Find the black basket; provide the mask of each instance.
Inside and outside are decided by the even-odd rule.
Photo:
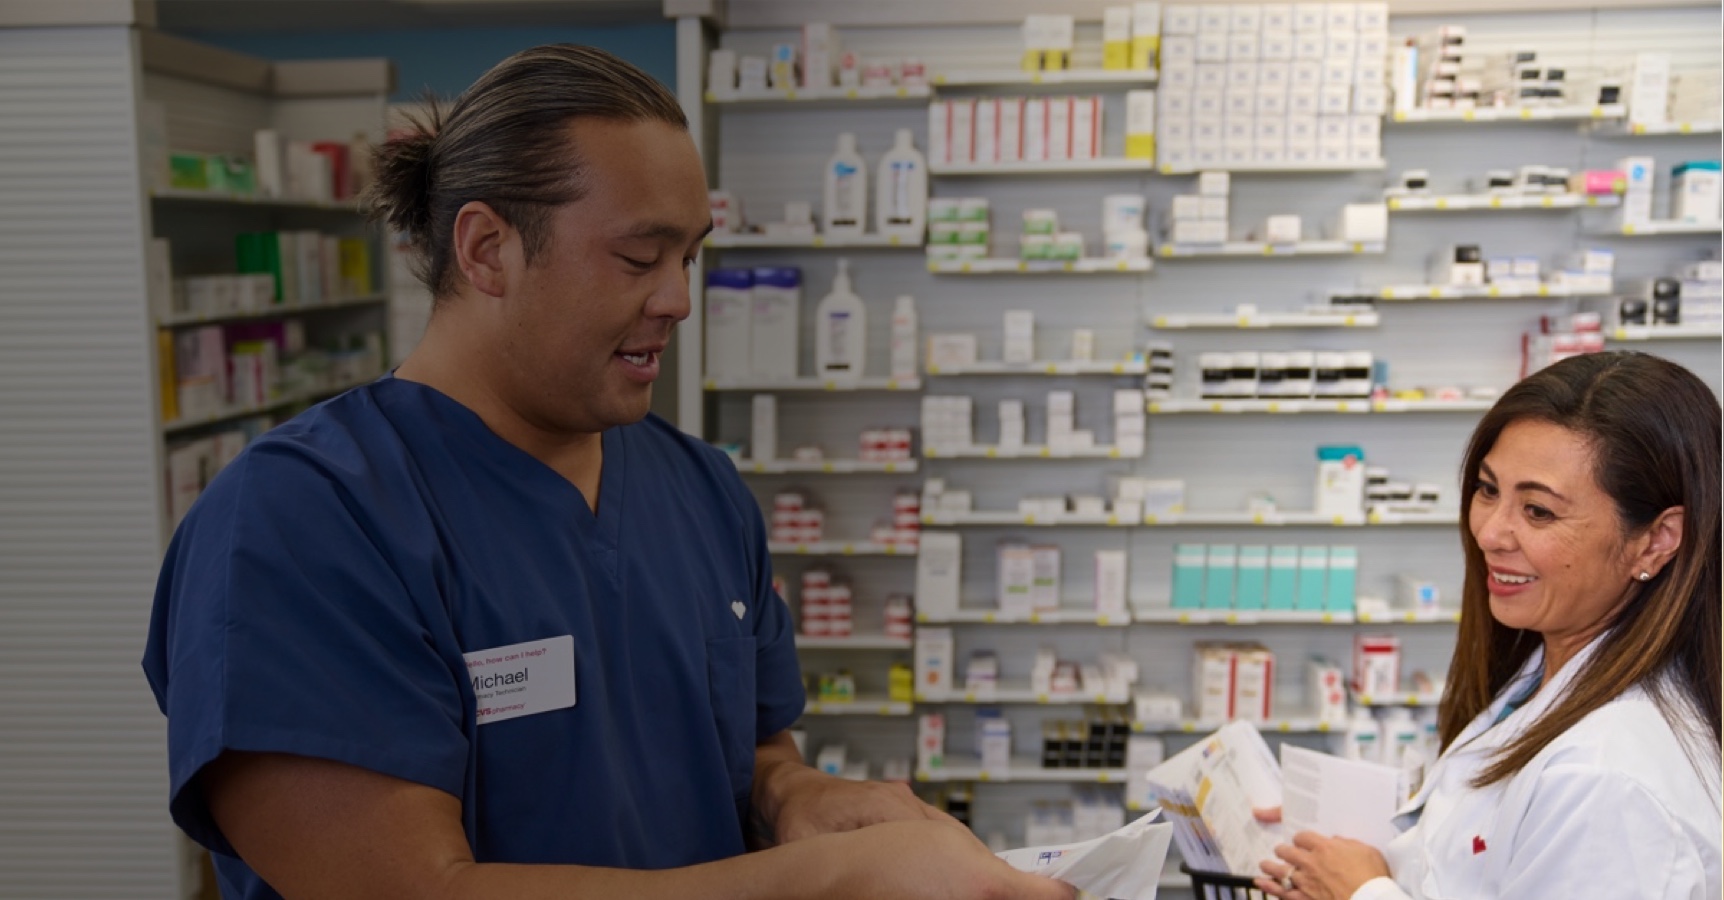
[[[1229,874],[1192,870],[1183,861],[1178,869],[1191,878],[1194,896],[1199,900],[1268,900],[1268,896],[1255,887],[1254,878]]]

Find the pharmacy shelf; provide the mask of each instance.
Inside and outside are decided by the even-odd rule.
[[[933,74],[930,80],[935,88],[966,86],[1034,86],[1038,85],[1071,87],[1088,86],[1131,86],[1156,84],[1158,72],[1152,69],[1144,70],[1072,69],[1056,71],[1028,71],[1010,68],[988,68],[984,69],[957,69]]]
[[[1308,512],[1192,512],[1149,514],[1141,521],[1122,520],[1115,516],[1080,516],[1069,514],[1056,517],[1041,517],[1014,512],[998,512],[938,513],[923,513],[922,525],[933,527],[995,526],[1058,527],[1295,527],[1303,526],[1338,527],[1455,525],[1459,515],[1452,511],[1416,513],[1373,512],[1349,515]]]
[[[1012,511],[993,512],[941,513],[923,513],[922,524],[929,527],[1002,526],[1048,527],[1138,527],[1142,522],[1121,518],[1114,514],[1092,515],[1081,515],[1070,513],[1054,516],[1040,516]]]
[[[165,436],[225,421],[266,414],[329,397],[369,383],[380,377],[380,374],[339,385],[289,392],[268,403],[256,405],[233,405],[207,415],[191,419],[178,419],[164,423],[160,429]]]
[[[927,376],[999,375],[1040,375],[1055,376],[1078,375],[1141,375],[1147,373],[1148,367],[1146,360],[1138,359],[1107,361],[1075,360],[1045,361],[1033,361],[1025,363],[1013,363],[995,360],[979,361],[955,365],[942,365],[928,364],[925,368]]]
[[[918,612],[917,623],[934,625],[947,624],[1057,625],[1067,624],[1118,627],[1129,625],[1134,618],[1129,612],[1099,613],[1092,609],[1061,608],[1036,610],[1020,613],[1008,613],[995,609],[960,609],[930,613]]]
[[[1573,122],[1599,120],[1622,119],[1626,114],[1626,106],[1618,104],[1598,106],[1498,107],[1463,109],[1418,109],[1394,112],[1387,118],[1392,124],[1443,123]]]
[[[896,556],[913,557],[918,553],[915,548],[865,541],[846,542],[842,541],[822,541],[805,543],[769,542],[769,550],[772,554],[818,556]]]
[[[1205,166],[1193,165],[1184,166],[1162,165],[1157,170],[1160,174],[1167,175],[1196,174],[1203,171],[1226,171],[1237,174],[1296,174],[1384,170],[1386,162],[1381,159],[1365,162],[1360,162],[1284,164],[1262,165],[1253,164]]]
[[[150,192],[152,201],[172,203],[183,202],[221,204],[287,209],[331,211],[335,212],[358,213],[362,208],[357,200],[327,201],[307,199],[277,198],[223,191],[172,189],[161,189]]]
[[[734,457],[733,461],[740,472],[755,474],[790,474],[795,473],[822,474],[913,474],[918,470],[919,464],[916,460],[880,462],[849,459],[827,460],[807,460],[779,459],[760,461]]]
[[[1284,625],[1422,624],[1451,624],[1459,621],[1459,612],[1455,610],[1393,610],[1374,612],[1351,610],[1253,610],[1231,609],[1177,609],[1165,607],[1133,609],[1133,621],[1144,623],[1195,625],[1237,625],[1241,626]]]
[[[1618,207],[1621,199],[1614,195],[1585,195],[1568,193],[1557,195],[1495,195],[1393,196],[1384,198],[1390,212],[1508,210],[1537,210]]]
[[[1602,137],[1640,137],[1682,135],[1711,135],[1720,134],[1721,124],[1718,120],[1704,121],[1670,122],[1653,124],[1643,123],[1625,123],[1617,125],[1598,126],[1593,129],[1592,134]]]
[[[929,459],[986,459],[1003,460],[1026,459],[1109,459],[1136,458],[1142,454],[1128,458],[1117,446],[1094,446],[1080,449],[1068,448],[1057,450],[1047,445],[1025,445],[1013,448],[984,445],[976,445],[964,447],[924,447],[923,456]]]
[[[1354,624],[1355,618],[1352,611],[1307,610],[1182,609],[1164,607],[1136,608],[1132,613],[1134,621],[1144,623],[1192,625],[1239,625],[1246,626],[1282,624],[1311,625]]]
[[[907,701],[893,701],[881,696],[869,696],[863,695],[849,701],[821,701],[810,697],[807,701],[803,715],[836,716],[844,715],[853,716],[868,716],[899,717],[910,716],[913,712],[913,704]]]
[[[1000,704],[1029,705],[1119,705],[1131,702],[1129,693],[1111,696],[1100,692],[1037,692],[1023,685],[1001,685],[990,689],[939,691],[917,691],[916,702],[932,704],[963,704],[986,705]]]
[[[1392,707],[1396,706],[1427,707],[1437,706],[1441,702],[1442,693],[1439,689],[1427,692],[1413,691],[1398,692],[1394,694],[1380,696],[1363,693],[1354,693],[1351,699],[1359,705],[1369,707]]]
[[[1114,157],[1052,161],[929,164],[929,174],[934,176],[1049,175],[1076,175],[1118,173],[1149,173],[1157,170],[1152,159]]]
[[[796,235],[781,235],[758,233],[718,233],[709,234],[703,246],[722,249],[796,249],[803,248],[826,249],[920,248],[925,245],[921,239],[909,239],[896,235],[865,234],[856,236]]]
[[[1164,243],[1157,246],[1156,254],[1163,258],[1242,257],[1281,257],[1379,254],[1385,252],[1385,243],[1376,242],[1306,241],[1289,244],[1273,244],[1265,242],[1231,241],[1216,245]]]
[[[1009,767],[1002,769],[984,769],[976,758],[960,758],[947,756],[945,765],[933,769],[917,768],[914,778],[919,782],[1032,782],[1122,784],[1128,780],[1127,769],[1081,768],[1043,768],[1032,758],[1015,758]]]
[[[1724,335],[1718,325],[1677,324],[1673,325],[1641,326],[1620,326],[1605,331],[1606,340],[1621,341],[1685,340],[1720,340]]]
[[[985,258],[965,260],[928,260],[927,270],[933,274],[954,275],[1025,274],[1032,275],[1061,274],[1116,274],[1143,273],[1151,270],[1153,263],[1147,258],[1112,259],[1108,258],[1090,258],[1075,260],[1025,260],[1006,258]]]
[[[342,309],[350,309],[387,303],[389,298],[385,295],[368,295],[308,304],[286,304],[259,310],[213,314],[195,313],[184,313],[161,318],[157,323],[160,328],[178,328],[244,321],[272,320],[290,316]]]
[[[1223,400],[1218,399],[1157,400],[1147,400],[1147,411],[1151,414],[1167,415],[1172,414],[1380,414],[1442,412],[1479,412],[1488,410],[1494,401],[1478,400],[1375,400],[1357,399],[1335,400],[1297,399],[1282,400],[1256,399]]]
[[[1517,299],[1610,296],[1611,291],[1582,290],[1565,285],[1540,283],[1532,285],[1509,284],[1505,285],[1396,285],[1381,287],[1377,292],[1380,299],[1394,301],[1497,299]]]
[[[1313,512],[1214,512],[1155,514],[1147,515],[1143,524],[1147,527],[1386,527],[1413,526],[1451,526],[1458,523],[1458,513],[1451,511],[1424,513],[1377,513],[1345,515],[1320,514]]]
[[[706,103],[718,105],[753,105],[766,106],[795,104],[804,107],[830,103],[839,105],[866,104],[902,105],[928,101],[933,91],[926,85],[905,86],[870,86],[752,90],[708,91],[703,95]]]
[[[795,645],[800,649],[821,650],[853,650],[860,651],[883,650],[908,650],[913,648],[913,639],[892,637],[882,634],[858,634],[840,637],[799,635],[795,637]]]
[[[1259,732],[1292,734],[1299,733],[1327,733],[1344,729],[1345,721],[1327,721],[1310,714],[1277,714],[1264,721],[1255,723]],[[1207,734],[1217,730],[1228,722],[1222,721],[1210,721],[1186,718],[1170,721],[1132,722],[1133,733],[1162,734],[1184,733],[1189,734]]]
[[[894,391],[915,392],[921,389],[920,378],[906,378],[864,377],[856,379],[801,378],[785,380],[759,380],[740,378],[707,378],[704,382],[704,389],[709,392],[729,391],[776,392],[829,391]]]
[[[1363,328],[1378,327],[1380,319],[1377,312],[1368,308],[1349,311],[1315,311],[1282,313],[1210,314],[1159,314],[1147,316],[1147,321],[1158,330],[1215,329],[1248,329],[1343,328]]]
[[[1667,220],[1632,224],[1625,223],[1608,229],[1592,232],[1594,236],[1607,237],[1642,236],[1711,235],[1716,235],[1724,231],[1724,226],[1719,223],[1695,223]]]

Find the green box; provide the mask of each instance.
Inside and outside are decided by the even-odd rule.
[[[175,190],[210,190],[208,158],[203,154],[182,152],[170,152],[168,161],[169,165],[169,186]]]
[[[1332,611],[1351,612],[1355,609],[1356,580],[1358,564],[1358,549],[1353,546],[1332,546],[1329,550],[1325,609]]]
[[[1297,593],[1299,554],[1298,548],[1293,546],[1272,546],[1269,551],[1266,608],[1273,610],[1294,610]]]
[[[1320,611],[1326,607],[1326,582],[1329,560],[1329,548],[1325,546],[1304,546],[1299,549],[1298,586],[1295,608],[1299,610]]]
[[[1178,609],[1194,609],[1202,607],[1204,595],[1204,575],[1206,559],[1206,546],[1199,544],[1175,544],[1172,577],[1172,607]]]
[[[1243,610],[1260,610],[1266,607],[1268,590],[1267,583],[1269,556],[1269,547],[1262,545],[1248,545],[1239,547],[1234,607]]]
[[[1233,607],[1235,580],[1238,557],[1238,547],[1234,545],[1213,544],[1208,546],[1205,571],[1204,607],[1208,609],[1229,609]]]

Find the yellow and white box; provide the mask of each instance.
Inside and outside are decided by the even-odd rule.
[[[1152,90],[1133,90],[1126,93],[1125,157],[1135,159],[1156,159],[1156,92]],[[1101,123],[1099,113],[1097,119],[1098,135]]]

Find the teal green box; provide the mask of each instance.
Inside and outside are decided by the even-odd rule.
[[[1236,545],[1208,544],[1205,574],[1204,607],[1208,609],[1230,609],[1233,605],[1235,575],[1237,566],[1238,550]]]
[[[1201,544],[1175,544],[1172,580],[1172,607],[1179,609],[1194,609],[1202,607],[1204,596],[1204,569],[1206,562],[1206,546]]]
[[[1319,611],[1324,609],[1326,600],[1326,582],[1329,554],[1329,548],[1325,546],[1304,546],[1299,549],[1298,585],[1295,609]]]
[[[1266,609],[1275,610],[1294,610],[1297,593],[1297,581],[1299,557],[1298,548],[1293,546],[1272,546],[1270,550],[1268,565]]]
[[[1358,549],[1353,546],[1331,546],[1329,552],[1325,609],[1332,611],[1351,612],[1355,609],[1356,582],[1358,563]]]
[[[1237,576],[1234,606],[1242,610],[1262,610],[1267,606],[1269,547],[1261,545],[1246,545],[1240,547],[1238,553]]]

